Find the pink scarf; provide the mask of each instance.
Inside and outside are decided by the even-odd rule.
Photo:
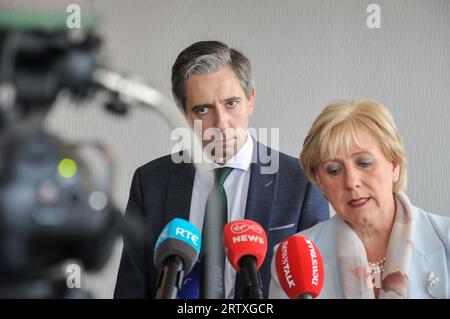
[[[370,268],[368,264],[367,255],[363,243],[355,232],[341,218],[337,217],[336,230],[336,246],[339,272],[341,281],[341,286],[343,298],[350,299],[375,299],[373,287],[381,288],[378,299],[388,299],[407,298],[408,294],[408,276],[413,248],[413,238],[414,222],[411,210],[411,204],[407,196],[402,192],[394,194],[396,205],[396,214],[387,249],[384,271],[380,277],[380,273],[370,274]]]

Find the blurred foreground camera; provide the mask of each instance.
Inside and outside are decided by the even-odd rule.
[[[93,142],[76,145],[68,143],[46,132],[41,121],[61,91],[65,90],[80,98],[85,98],[90,90],[95,87],[91,81],[96,65],[96,51],[100,42],[90,29],[83,29],[83,36],[74,37],[69,30],[54,17],[12,12],[0,12],[0,298],[76,298],[90,296],[79,291],[68,291],[61,265],[71,259],[79,262],[88,270],[98,270],[105,264],[111,254],[114,241],[120,234],[122,217],[111,201],[112,158],[100,143]],[[104,173],[93,171],[79,155],[85,151],[94,152]]]

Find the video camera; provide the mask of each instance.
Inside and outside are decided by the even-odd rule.
[[[37,298],[81,298],[89,295],[68,288],[59,268],[62,263],[72,260],[82,263],[86,270],[97,270],[103,266],[111,253],[114,240],[118,235],[126,233],[138,241],[145,243],[146,234],[140,221],[121,218],[121,214],[114,206],[111,199],[112,157],[100,143],[70,144],[47,132],[43,125],[43,119],[59,94],[68,90],[74,98],[87,99],[94,92],[101,90],[107,93],[109,98],[105,104],[107,110],[120,115],[126,114],[129,105],[133,104],[153,107],[173,127],[188,129],[193,139],[182,139],[181,143],[186,155],[193,158],[193,154],[203,154],[201,141],[194,133],[184,114],[177,106],[158,91],[138,80],[101,67],[96,59],[96,52],[100,46],[100,39],[94,32],[95,18],[84,15],[81,29],[69,29],[64,18],[55,15],[0,11],[0,297]],[[81,149],[95,151],[105,171],[101,175],[89,168],[80,155]],[[214,179],[204,162],[193,161],[196,170],[205,181]]]
[[[67,90],[75,97],[83,99],[96,87],[92,80],[94,71],[97,66],[96,52],[100,45],[100,40],[89,26],[76,33],[66,27],[64,21],[55,16],[10,12],[0,12],[0,297],[13,298],[76,298],[89,295],[68,291],[66,281],[59,268],[64,261],[75,260],[83,264],[86,270],[98,270],[106,263],[112,251],[114,240],[121,234],[122,217],[111,201],[112,158],[100,143],[69,144],[47,132],[41,122],[61,91]],[[80,156],[80,150],[87,148],[98,153],[107,173],[97,177],[98,172],[92,172]],[[109,109],[113,111],[116,103],[109,103]],[[123,104],[119,104],[120,110],[123,114]]]

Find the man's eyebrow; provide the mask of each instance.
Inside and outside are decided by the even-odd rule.
[[[241,97],[237,96],[233,96],[225,99],[220,102],[223,103],[224,103],[232,101],[241,101]],[[210,107],[214,106],[211,104],[205,103],[203,104],[193,105],[191,109],[193,110],[204,107]]]
[[[236,101],[240,101],[241,99],[241,97],[235,96],[233,97],[227,98],[224,100],[223,101],[223,102]]]
[[[194,110],[200,108],[206,107],[210,107],[213,105],[209,104],[205,103],[206,104],[200,104],[192,106],[191,110]]]

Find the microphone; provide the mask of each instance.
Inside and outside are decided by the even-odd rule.
[[[156,299],[176,299],[182,284],[184,276],[191,271],[198,257],[201,245],[201,239],[199,230],[192,224],[180,218],[175,218],[164,227],[155,245],[154,260],[155,267],[160,270],[157,285]]]
[[[262,282],[259,270],[263,262],[267,252],[267,237],[263,227],[253,221],[245,219],[241,219],[227,223],[224,228],[224,247],[229,261],[237,272],[240,282],[242,298],[249,299],[263,299]]]
[[[294,235],[282,241],[277,249],[275,257],[276,264],[276,268],[278,279],[282,288],[289,298],[311,299],[316,297],[320,294],[324,280],[324,269],[322,259],[319,251],[313,242],[306,237]]]

